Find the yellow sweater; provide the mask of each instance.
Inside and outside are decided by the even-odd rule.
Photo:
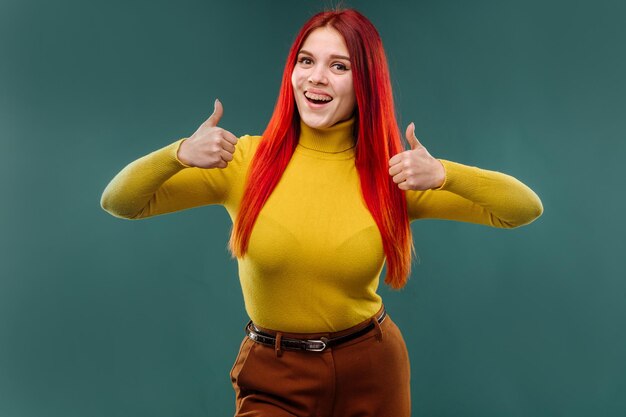
[[[382,302],[377,290],[385,258],[379,231],[361,196],[358,174],[354,162],[355,142],[352,133],[354,118],[325,129],[313,129],[302,123],[299,144],[280,181],[260,213],[250,238],[248,253],[238,260],[239,273],[247,314],[258,326],[290,332],[338,331],[352,326],[376,314]],[[232,161],[223,169],[206,169],[185,166],[177,157],[177,151],[184,138],[138,159],[128,165],[114,177],[103,192],[100,206],[114,216],[129,219],[140,219],[209,204],[224,205],[232,220],[238,214],[247,168],[262,137],[246,135],[240,138]],[[411,220],[426,218],[450,219],[506,228],[521,226],[532,221],[543,212],[541,201],[532,190],[511,176],[442,160],[447,178],[439,190],[406,191],[408,211]]]

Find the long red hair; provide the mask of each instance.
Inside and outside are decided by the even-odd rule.
[[[311,31],[329,25],[338,31],[344,38],[351,60],[356,101],[355,124],[354,133],[356,138],[355,163],[360,178],[361,190],[365,202],[380,231],[387,262],[386,283],[396,290],[402,288],[406,283],[410,274],[413,245],[404,192],[394,183],[388,172],[388,162],[391,156],[403,151],[400,132],[396,121],[392,91],[386,57],[378,31],[366,17],[351,8],[319,12],[308,20],[301,29],[290,49],[283,74],[279,95],[273,113],[250,165],[239,212],[235,220],[228,247],[234,257],[243,257],[247,251],[250,235],[258,215],[280,179],[297,145],[300,132],[300,117],[296,107],[291,77],[300,48]]]

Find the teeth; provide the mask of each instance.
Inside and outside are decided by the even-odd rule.
[[[305,96],[308,98],[316,100],[329,101],[333,100],[332,99],[332,97],[326,96],[324,95],[320,95],[308,92],[305,92]]]

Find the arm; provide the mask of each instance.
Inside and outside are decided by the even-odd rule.
[[[101,196],[101,207],[114,216],[129,219],[138,219],[209,204],[224,204],[233,189],[241,188],[245,177],[247,148],[251,141],[246,139],[243,145],[236,146],[239,141],[232,133],[216,126],[224,112],[222,104],[216,99],[213,113],[196,131],[189,139],[184,138],[149,154],[129,164],[111,180]]]
[[[483,224],[503,228],[511,228],[530,223],[542,214],[544,208],[539,198],[530,188],[511,176],[498,172],[476,168],[445,160],[434,159],[414,134],[415,125],[411,122],[405,132],[412,149],[395,155],[389,160],[390,168],[389,173],[399,188],[406,191],[407,206],[410,220],[425,218],[432,218],[452,220]]]
[[[540,216],[543,212],[543,207],[540,199],[529,187],[513,177],[499,172],[482,169],[444,160],[439,160],[445,168],[445,180],[439,188],[421,191],[407,190],[406,194],[409,216],[411,220],[427,218],[454,220],[481,224],[503,228],[514,228],[530,223]]]
[[[178,159],[178,149],[187,138],[183,138],[132,162],[120,171],[109,183],[103,192],[100,204],[103,209],[116,217],[128,219],[139,219],[209,204],[221,204],[226,198],[228,187],[238,173],[242,159],[240,153],[236,152],[236,158],[224,169],[205,169],[188,166]]]

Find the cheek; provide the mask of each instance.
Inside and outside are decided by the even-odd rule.
[[[303,76],[302,72],[297,70],[297,69],[298,68],[294,69],[292,73],[291,78],[292,87],[295,89],[300,85],[302,84],[302,80]]]
[[[341,80],[344,81],[341,85],[341,93],[345,100],[349,102],[355,102],[356,100],[353,85],[352,79],[351,78],[348,80]]]
[[[296,74],[295,69],[292,73],[291,78],[291,83],[293,88],[295,89],[296,87]]]

